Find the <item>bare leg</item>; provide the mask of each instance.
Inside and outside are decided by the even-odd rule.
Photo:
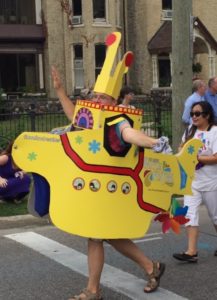
[[[118,239],[116,240],[109,240],[109,243],[119,252],[132,260],[141,266],[148,274],[152,273],[153,269],[153,264],[151,260],[143,254],[143,253],[131,240],[127,239]]]
[[[87,288],[89,290],[93,293],[95,293],[99,291],[100,279],[104,263],[104,251],[103,242],[90,239],[88,241],[88,260],[89,278]]]
[[[104,250],[103,243],[104,242],[90,239],[88,241],[88,266],[89,276],[86,290],[93,294],[99,294],[100,279],[104,263]],[[80,298],[78,299],[87,299],[87,297],[83,291],[79,296]],[[69,299],[69,300],[73,300],[76,296],[74,297]],[[98,295],[99,299],[101,298]]]
[[[195,255],[197,252],[197,244],[199,229],[198,231],[198,226],[189,226],[187,227],[188,243],[188,250],[185,252],[190,255]]]
[[[119,252],[125,256],[129,258],[135,262],[149,275],[148,278],[148,282],[143,291],[149,293],[156,290],[159,285],[160,281],[160,278],[163,274],[165,267],[164,265],[159,263],[155,263],[155,271],[154,269],[154,265],[152,261],[147,257],[144,254],[131,240],[127,239],[119,239],[115,240],[109,240],[109,243]]]

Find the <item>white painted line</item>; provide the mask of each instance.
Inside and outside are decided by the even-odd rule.
[[[22,232],[24,233],[10,234],[4,236],[22,244],[32,249],[72,270],[85,276],[88,276],[87,263],[87,256],[75,250],[43,236],[33,232]],[[111,266],[105,263],[101,280],[102,285],[103,285],[134,300],[143,300],[147,299],[154,300],[187,300],[184,298],[171,292],[161,288],[158,289],[155,293],[147,295],[143,292],[145,281],[131,274]]]
[[[156,232],[154,233],[149,233],[145,234],[146,238],[148,236],[163,235],[163,233],[161,232]]]
[[[152,238],[148,238],[140,240],[134,240],[134,243],[141,243],[150,241],[162,239],[162,237],[154,237]]]

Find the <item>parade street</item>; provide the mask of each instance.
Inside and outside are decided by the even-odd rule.
[[[39,220],[29,216],[20,217],[0,218],[0,264],[1,268],[0,275],[0,300],[66,300],[85,287],[87,278],[86,249],[86,239],[64,233],[53,226],[46,220]],[[154,260],[159,260],[166,263],[166,269],[165,274],[162,278],[160,288],[153,294],[143,294],[144,276],[138,267],[130,261],[112,249],[109,245],[105,244],[106,253],[102,281],[103,300],[126,300],[130,299],[137,300],[147,299],[154,300],[179,300],[190,299],[195,300],[216,299],[217,291],[217,285],[216,281],[217,275],[217,258],[212,254],[217,248],[217,240],[214,230],[211,226],[205,208],[201,206],[201,222],[199,244],[199,263],[181,263],[171,257],[174,252],[184,251],[186,247],[186,239],[184,227],[180,236],[170,232],[162,235],[161,225],[153,222],[149,231],[142,239],[136,241],[146,254]]]

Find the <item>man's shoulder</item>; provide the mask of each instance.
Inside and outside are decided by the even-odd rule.
[[[200,101],[198,100],[199,98],[199,97],[197,93],[193,93],[186,99],[186,103],[190,103],[196,101]]]

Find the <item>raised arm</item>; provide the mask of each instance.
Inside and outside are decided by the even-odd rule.
[[[73,117],[74,111],[74,107],[75,107],[71,100],[68,97],[65,92],[64,88],[63,88],[59,73],[55,67],[53,66],[52,65],[51,74],[53,81],[53,86],[59,99],[65,113],[67,117],[71,122]]]

